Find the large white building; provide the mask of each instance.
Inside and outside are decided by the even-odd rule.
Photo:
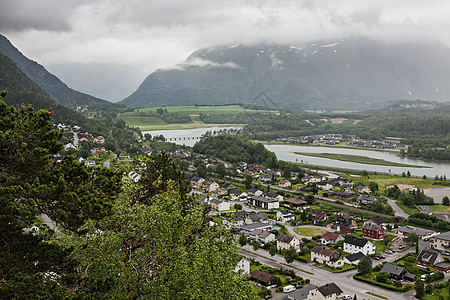
[[[375,247],[371,242],[366,239],[361,239],[351,236],[347,236],[344,241],[343,246],[343,250],[348,253],[353,254],[360,252],[367,256],[367,255],[374,254],[375,252]]]

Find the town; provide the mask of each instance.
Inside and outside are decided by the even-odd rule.
[[[398,206],[399,193],[405,197],[422,195],[420,189],[411,186],[402,192],[395,184],[381,193],[378,186],[372,182],[367,185],[361,183],[361,177],[350,178],[338,174],[311,170],[307,173],[266,167],[262,164],[243,162],[231,163],[204,154],[194,153],[191,149],[171,147],[168,151],[178,166],[185,171],[185,179],[190,181],[191,193],[210,206],[209,226],[222,226],[233,233],[240,247],[241,259],[237,262],[235,271],[255,282],[255,292],[264,299],[408,299],[416,293],[431,294],[449,294],[448,273],[450,267],[450,236],[447,232],[450,214],[432,211],[428,205],[416,205],[417,213],[409,215]],[[64,149],[76,149],[78,144],[89,141],[95,144],[85,161],[89,167],[101,165],[118,169],[133,165],[133,156],[125,153],[117,155],[103,148],[104,136],[95,137],[75,125],[72,129],[60,123],[57,127],[65,131],[69,140]],[[137,182],[142,177],[139,166],[126,173],[130,181]],[[143,155],[153,154],[152,149],[144,148]],[[425,199],[423,203],[435,205],[432,199]],[[416,218],[429,219],[429,223],[418,222]],[[312,137],[327,140],[330,135]],[[331,139],[342,139],[342,135],[333,135]],[[446,197],[439,205],[449,204]],[[78,161],[83,162],[83,158],[79,157]]]

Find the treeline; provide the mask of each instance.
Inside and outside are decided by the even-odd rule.
[[[409,154],[415,157],[422,157],[440,159],[449,159],[449,152],[447,148],[450,144],[450,115],[437,110],[423,112],[385,112],[340,114],[307,114],[303,113],[293,114],[287,114],[283,113],[279,115],[271,114],[264,115],[245,126],[243,134],[252,139],[269,140],[285,137],[330,133],[352,134],[364,139],[382,140],[388,136],[402,137],[405,144],[414,145]],[[341,124],[334,124],[326,120],[331,118],[347,118]],[[444,150],[436,149],[437,148],[444,148]]]
[[[252,142],[242,136],[221,134],[219,135],[206,137],[202,139],[194,145],[193,150],[195,153],[205,154],[209,156],[213,156],[232,163],[236,163],[240,161],[244,161],[248,163],[253,163],[264,164],[270,168],[277,167],[278,163],[276,156],[274,153],[266,149],[263,144]]]
[[[430,197],[425,195],[423,190],[417,189],[419,190],[414,190],[407,192],[402,192],[396,184],[395,186],[390,188],[386,190],[386,196],[392,198],[400,200],[403,204],[410,207],[414,207],[416,205],[427,205],[434,204],[434,200]]]
[[[450,230],[450,223],[446,221],[439,219],[435,216],[429,215],[422,213],[418,213],[411,215],[408,219],[408,223],[415,225],[422,226],[435,229],[436,230],[442,231],[446,231]]]

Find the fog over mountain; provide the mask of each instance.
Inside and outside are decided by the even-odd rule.
[[[150,74],[136,91],[120,103],[136,106],[215,104],[254,102],[256,97],[263,91],[276,106],[310,109],[328,109],[363,110],[372,108],[370,104],[395,100],[411,100],[420,99],[440,101],[450,101],[450,49],[439,43],[396,42],[385,43],[363,37],[355,37],[344,40],[331,40],[289,45],[263,44],[256,46],[234,45],[201,49],[193,53],[183,62],[170,69],[160,69]]]
[[[241,45],[254,46],[266,42],[278,45],[296,45],[322,40],[339,40],[358,35],[385,42],[438,42],[450,46],[450,2],[442,0],[421,1],[417,0],[380,1],[330,0],[287,0],[282,2],[273,0],[225,1],[210,0],[172,1],[160,1],[66,0],[62,1],[46,0],[40,1],[16,0],[3,2],[0,12],[0,33],[6,36],[26,56],[38,62],[72,88],[108,100],[120,100],[133,93],[147,75],[160,68],[172,67],[181,62],[191,53],[199,49],[216,47],[220,45]]]

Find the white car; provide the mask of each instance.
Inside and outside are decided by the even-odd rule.
[[[349,295],[344,295],[344,297],[343,295],[341,299],[344,300],[352,300],[353,297]]]

